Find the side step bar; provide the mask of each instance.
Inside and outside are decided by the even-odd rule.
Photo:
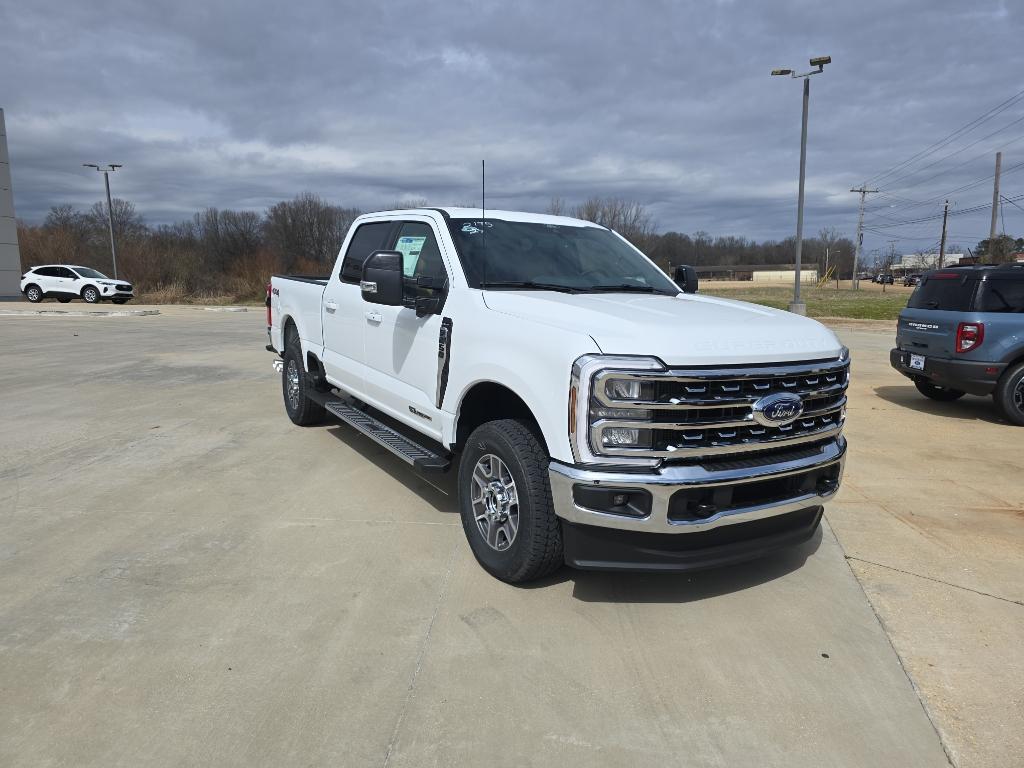
[[[348,402],[332,394],[313,392],[310,398],[320,404],[336,419],[351,426],[395,455],[417,469],[428,471],[446,471],[452,462],[440,452],[420,444],[389,426],[366,412],[355,407]]]

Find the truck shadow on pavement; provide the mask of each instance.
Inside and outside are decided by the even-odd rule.
[[[683,603],[699,601],[765,584],[797,570],[818,550],[822,540],[822,529],[820,525],[812,537],[801,545],[784,549],[753,561],[714,569],[678,574],[599,571],[582,571],[564,566],[546,578],[515,586],[522,589],[543,589],[573,581],[573,598],[584,602],[607,603]],[[379,468],[439,513],[459,515],[455,469],[442,473],[419,473],[382,447],[342,425],[328,427],[328,432],[356,453]]]
[[[919,393],[913,385],[901,386],[890,385],[873,388],[875,393],[881,399],[898,406],[923,413],[969,421],[984,421],[995,424],[1006,424],[999,418],[991,398],[967,395],[958,400],[950,402],[940,402],[929,399]]]

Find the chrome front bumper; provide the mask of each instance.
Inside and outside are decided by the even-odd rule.
[[[552,461],[549,467],[550,484],[556,514],[569,523],[628,531],[665,534],[688,534],[780,515],[822,505],[836,495],[845,462],[846,440],[840,436],[825,444],[815,455],[751,466],[714,468],[714,462],[709,459],[707,468],[698,464],[670,466],[652,473],[619,472],[569,465]],[[674,520],[668,515],[672,496],[680,490],[740,486],[748,483],[771,480],[820,470],[838,464],[836,485],[825,493],[814,492],[726,509],[701,519]],[[573,498],[576,485],[642,491],[651,495],[651,512],[643,517],[620,515],[579,506]],[[739,464],[744,462],[719,462]]]

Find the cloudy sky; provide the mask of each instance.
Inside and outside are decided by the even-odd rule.
[[[981,0],[707,2],[623,1],[466,2],[173,2],[35,0],[0,3],[0,107],[5,108],[17,214],[39,222],[51,205],[68,202],[86,207],[99,198],[103,182],[81,162],[125,164],[113,179],[115,195],[132,200],[150,223],[173,222],[207,206],[258,210],[307,189],[337,204],[372,209],[402,198],[427,198],[431,204],[478,203],[480,158],[487,158],[489,207],[543,210],[554,195],[573,203],[594,195],[626,197],[648,205],[660,229],[780,239],[795,231],[801,82],[769,75],[771,68],[805,67],[810,56],[831,54],[834,63],[812,79],[807,191],[807,232],[831,225],[850,235],[856,228],[856,197],[847,190],[890,169],[1011,98],[1010,102],[949,142],[877,181],[865,244],[870,250],[897,238],[901,253],[926,248],[938,240],[943,195],[951,195],[950,240],[971,246],[988,233],[989,212],[966,210],[991,202],[993,152],[1004,147],[1004,195],[1024,195],[1024,141],[1024,81],[1024,3]],[[1005,204],[1006,231],[1024,235],[1024,210]]]

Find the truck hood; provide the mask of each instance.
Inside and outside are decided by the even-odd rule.
[[[484,303],[493,311],[528,321],[589,335],[605,354],[654,355],[670,366],[785,362],[826,358],[838,355],[842,346],[834,333],[817,321],[783,311],[748,303],[706,296],[682,294],[675,296],[640,294],[570,294],[546,291],[485,291]]]

